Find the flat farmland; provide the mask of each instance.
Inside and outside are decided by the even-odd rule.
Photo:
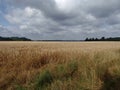
[[[0,90],[119,90],[120,88],[120,42],[0,42]]]

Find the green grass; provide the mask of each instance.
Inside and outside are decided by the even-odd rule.
[[[50,72],[49,71],[45,71],[43,72],[39,75],[38,75],[36,80],[35,83],[35,90],[42,90],[43,89],[53,82],[53,78]]]

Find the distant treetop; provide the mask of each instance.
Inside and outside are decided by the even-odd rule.
[[[0,41],[30,41],[32,40],[24,37],[1,37],[0,35]]]
[[[102,37],[100,39],[96,38],[86,38],[85,41],[120,41],[120,37],[112,37],[108,38]]]

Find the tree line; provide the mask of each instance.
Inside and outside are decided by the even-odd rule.
[[[102,37],[100,38],[86,38],[85,41],[120,41],[120,37],[112,37],[108,38]]]
[[[32,40],[24,37],[1,37],[0,35],[0,41],[30,41]]]
[[[120,41],[120,37],[112,37],[108,38],[102,37],[100,38],[86,38],[84,41]],[[0,35],[0,41],[32,41],[32,40],[25,37],[1,37]],[[84,40],[40,40],[41,41],[82,41]],[[38,40],[38,41],[39,41],[39,40]]]

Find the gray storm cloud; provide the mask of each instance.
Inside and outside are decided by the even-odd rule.
[[[120,0],[111,0],[107,1],[103,0],[5,0],[7,9],[6,10],[7,13],[4,16],[9,23],[13,25],[10,27],[16,29],[16,33],[14,29],[14,33],[18,34],[34,39],[83,39],[87,37],[96,37],[107,36],[105,37],[114,36],[119,36],[120,34]]]

